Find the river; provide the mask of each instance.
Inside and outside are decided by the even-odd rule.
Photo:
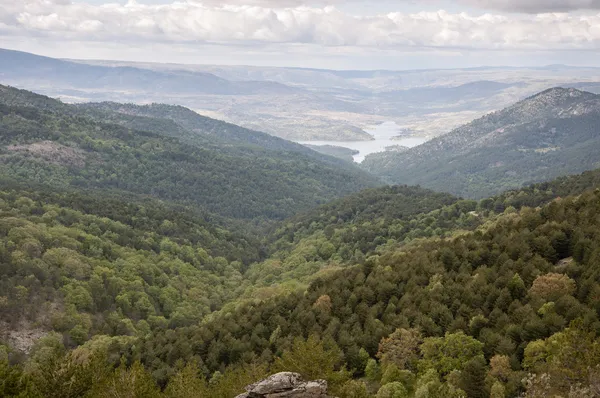
[[[400,134],[403,130],[394,122],[385,122],[370,129],[365,129],[366,132],[372,135],[375,139],[370,141],[301,141],[300,144],[321,145],[330,145],[349,148],[360,152],[354,156],[354,162],[361,163],[368,154],[385,151],[385,148],[390,146],[399,145],[411,148],[422,144],[428,140],[423,137],[409,137],[392,140],[392,138]]]

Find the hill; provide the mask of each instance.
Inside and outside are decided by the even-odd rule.
[[[436,226],[429,217],[442,211],[453,214],[462,214],[474,209],[477,203],[461,201],[447,194],[442,194],[417,187],[395,186],[365,190],[316,208],[310,211],[290,218],[277,225],[265,239],[269,252],[268,260],[250,266],[246,274],[255,286],[272,286],[277,284],[301,286],[325,273],[353,264],[364,262],[365,258],[375,253],[382,247],[400,242],[408,242],[417,238],[430,237],[438,233],[443,235],[442,228],[446,232],[448,226],[443,217],[436,218],[441,224]],[[452,224],[452,228],[456,228],[458,224]]]
[[[313,150],[308,150],[305,146],[264,133],[242,127],[229,123],[203,116],[185,107],[162,104],[140,105],[109,102],[89,103],[75,105],[77,109],[83,111],[90,117],[101,118],[109,117],[112,121],[132,127],[136,127],[135,121],[147,119],[148,123],[137,128],[142,129],[155,129],[156,121],[172,121],[189,134],[193,134],[188,137],[192,142],[200,138],[207,138],[214,143],[258,146],[262,148],[271,150],[296,152],[319,159],[321,161],[333,163],[343,166],[342,162],[333,162],[329,156],[321,156]],[[182,139],[186,136],[181,137],[182,133],[177,132]]]
[[[535,95],[503,110],[485,116],[411,150],[400,153],[388,152],[369,155],[362,164],[365,169],[392,183],[401,184],[419,184],[425,187],[466,197],[481,198],[537,181],[546,181],[562,175],[577,173],[598,167],[600,163],[600,134],[596,127],[600,121],[600,96],[574,89],[554,88]]]
[[[332,395],[343,397],[480,397],[593,396],[600,365],[600,324],[597,262],[600,257],[600,169],[536,184],[477,201],[468,200],[416,186],[387,186],[351,191],[377,183],[348,163],[287,142],[199,116],[184,108],[161,105],[142,106],[105,103],[74,106],[28,92],[0,86],[0,290],[0,396],[67,397],[89,396],[192,397],[231,398],[270,372],[295,371],[307,379],[327,379]],[[513,123],[545,113],[560,120],[595,112],[595,96],[577,91],[552,91],[511,113]],[[245,232],[249,223],[269,219],[270,230],[266,235]],[[319,206],[314,204],[346,193],[350,194]],[[478,133],[461,143],[468,146]],[[554,114],[547,107],[566,109]]]
[[[241,392],[244,386],[280,370],[297,371],[307,378],[326,378],[332,394],[342,397],[382,397],[389,390],[403,392],[404,396],[479,397],[501,389],[507,397],[533,393],[539,382],[555,394],[566,394],[574,382],[581,384],[575,396],[593,384],[599,328],[595,263],[598,257],[598,214],[600,170],[535,185],[475,203],[420,188],[403,186],[367,190],[286,220],[268,237],[248,237],[217,226],[210,216],[150,199],[134,202],[107,193],[98,198],[85,192],[58,193],[42,187],[26,189],[3,180],[0,195],[0,255],[5,266],[0,271],[0,315],[4,332],[0,339],[0,394],[14,397],[28,390],[34,396],[66,395],[100,397],[107,395],[229,398]],[[256,251],[263,244],[271,254]],[[546,371],[554,376],[547,382]]]
[[[254,300],[228,307],[202,324],[179,330],[175,334],[161,332],[147,340],[142,351],[146,363],[158,364],[157,355],[163,362],[154,374],[164,374],[178,357],[167,359],[166,353],[184,350],[184,342],[192,342],[188,355],[200,357],[208,374],[229,364],[272,363],[272,369],[280,370],[282,365],[311,377],[315,368],[343,396],[350,391],[363,391],[364,397],[373,396],[379,387],[394,388],[406,391],[404,396],[467,397],[488,396],[492,387],[510,397],[535,391],[531,383],[544,383],[543,372],[552,372],[545,388],[556,394],[568,392],[574,379],[589,389],[590,366],[599,364],[595,349],[600,326],[594,297],[596,272],[592,264],[598,256],[598,207],[600,191],[592,187],[579,195],[558,199],[537,209],[526,207],[515,209],[502,202],[507,211],[499,215],[486,209],[488,201],[479,202],[476,210],[482,218],[480,226],[472,232],[463,231],[444,239],[426,239],[402,246],[389,246],[356,265],[322,275],[304,289],[264,300]],[[598,181],[599,171],[590,174],[547,185],[545,191],[571,189],[583,181]],[[348,377],[341,364],[360,380],[341,385]],[[543,187],[537,186],[505,197],[524,196]],[[576,347],[581,343],[591,351],[585,354]],[[529,374],[529,383],[520,383]]]
[[[211,212],[238,219],[273,219],[282,218],[334,198],[378,184],[377,180],[347,162],[320,154],[298,145],[209,119],[194,118],[205,124],[188,131],[189,125],[179,119],[160,118],[160,114],[150,112],[151,117],[112,112],[107,105],[101,106],[101,113],[90,113],[95,107],[77,107],[23,91],[0,86],[0,132],[2,174],[23,181],[42,183],[64,188],[108,189],[152,196],[165,200],[197,205]],[[163,109],[174,109],[189,116],[192,112],[164,105]]]

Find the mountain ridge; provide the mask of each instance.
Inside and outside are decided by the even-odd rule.
[[[380,153],[367,156],[360,166],[392,183],[420,184],[426,187],[449,192],[456,195],[480,198],[492,195],[506,189],[517,188],[524,184],[554,178],[561,175],[580,172],[595,168],[600,160],[595,151],[600,150],[600,135],[594,127],[600,120],[600,96],[572,88],[551,88],[521,101],[505,109],[483,116],[446,134],[400,154],[390,153]],[[577,161],[567,162],[569,158]]]
[[[0,90],[1,138],[4,173],[37,182],[51,182],[60,187],[76,186],[93,189],[115,189],[189,204],[193,203],[224,216],[236,218],[281,218],[346,193],[380,184],[377,179],[347,162],[315,152],[303,146],[239,127],[232,136],[237,142],[213,138],[209,135],[191,132],[172,120],[158,117],[130,116],[115,112],[90,113],[78,106],[70,105],[25,91],[2,86]],[[205,119],[192,113],[200,120],[226,132],[238,127],[211,119]],[[252,134],[259,143],[244,142],[245,133]]]
[[[265,93],[291,93],[297,90],[279,83],[273,82],[250,81],[246,82],[233,82],[210,73],[204,72],[193,73],[182,71],[175,73],[162,72],[128,66],[119,66],[115,67],[90,65],[17,51],[0,48],[0,78],[7,80],[20,78],[31,79],[42,79],[39,81],[68,83],[74,87],[90,89],[102,89],[108,86],[118,87],[122,90],[142,88],[146,90],[153,88],[163,90],[168,89],[181,92],[232,95],[243,95]]]

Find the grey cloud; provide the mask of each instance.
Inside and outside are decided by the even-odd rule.
[[[557,12],[566,12],[582,10],[595,10],[600,9],[600,0],[461,0],[462,3],[486,9],[493,9],[508,12],[538,13]]]

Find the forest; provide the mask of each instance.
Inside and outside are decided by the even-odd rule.
[[[330,200],[370,187],[381,185],[376,178],[343,161],[311,151],[299,145],[290,143],[288,147],[276,147],[269,141],[263,145],[228,140],[225,132],[231,127],[222,121],[217,133],[198,134],[168,119],[135,117],[113,112],[111,117],[122,121],[109,120],[105,113],[91,115],[73,105],[64,105],[53,99],[0,86],[0,159],[3,175],[16,180],[48,185],[57,188],[71,188],[134,193],[197,207],[228,218],[252,220],[282,219]],[[138,129],[149,125],[153,126],[152,131]],[[218,134],[220,138],[212,138],[210,134]],[[276,142],[286,142],[273,137]],[[189,144],[192,136],[194,144]]]
[[[107,104],[76,107],[5,87],[0,110],[0,397],[201,397],[234,398],[245,386],[278,371],[296,371],[309,380],[326,379],[331,395],[342,398],[509,397],[597,397],[600,393],[600,271],[600,169],[534,184],[475,201],[415,186],[385,186],[345,162],[257,136],[243,143],[244,132],[228,127],[230,135],[215,137],[224,126],[177,108]]]

